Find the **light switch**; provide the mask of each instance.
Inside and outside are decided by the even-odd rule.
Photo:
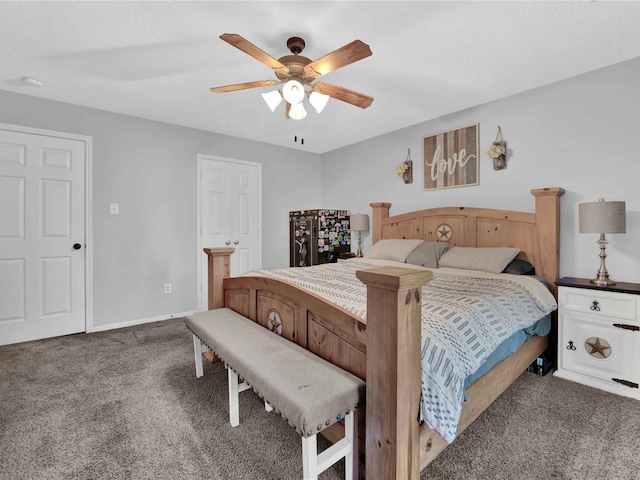
[[[110,203],[110,214],[114,215],[118,215],[119,213],[119,203]]]

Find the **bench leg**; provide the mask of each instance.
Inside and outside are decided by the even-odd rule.
[[[202,349],[202,345],[200,339],[195,335],[193,335],[193,340],[195,360],[196,372],[196,377],[199,378],[203,376],[203,372]]]
[[[357,425],[357,412],[354,411],[344,417],[345,423],[345,438],[351,445],[351,449],[345,456],[345,480],[349,480],[358,479],[358,439],[357,434],[358,430]]]
[[[302,437],[303,475],[304,480],[316,480],[318,475],[333,465],[341,459],[345,457],[345,480],[352,480],[358,477],[358,465],[357,460],[358,456],[357,439],[357,421],[355,411],[344,416],[345,426],[345,437],[318,455],[317,452],[317,440],[316,435],[308,437]]]
[[[317,480],[319,472],[318,469],[317,442],[316,435],[308,437],[302,437],[303,474],[303,480]]]
[[[234,372],[232,368],[227,368],[228,374],[229,403],[230,424],[233,428],[239,425],[239,390],[238,375]]]

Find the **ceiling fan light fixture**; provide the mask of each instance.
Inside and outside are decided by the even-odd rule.
[[[299,104],[303,100],[305,95],[305,91],[303,85],[299,81],[295,80],[289,80],[284,84],[282,94],[285,100],[291,104]]]
[[[307,115],[307,113],[302,103],[296,103],[291,105],[289,113],[289,117],[294,120],[300,120],[304,119]]]
[[[282,96],[279,90],[275,90],[266,93],[262,93],[262,96],[268,106],[273,113],[282,100]]]
[[[319,115],[323,110],[327,104],[329,99],[329,95],[327,95],[314,91],[309,94],[309,101],[314,108]]]

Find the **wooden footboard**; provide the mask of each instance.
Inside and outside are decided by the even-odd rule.
[[[210,308],[228,307],[367,381],[366,423],[360,411],[361,437],[366,436],[366,473],[368,479],[418,479],[420,470],[448,445],[440,435],[417,422],[420,396],[420,287],[431,278],[429,271],[404,268],[387,267],[357,272],[357,277],[367,285],[367,322],[313,294],[286,283],[261,277],[228,278],[230,249],[205,248],[209,261]],[[389,203],[373,204],[373,238],[421,238],[433,241],[440,226],[445,225],[453,232],[452,246],[512,246],[521,248],[521,252],[547,281],[555,295],[554,282],[558,276],[559,226],[559,198],[565,191],[559,187],[531,190],[536,199],[536,214],[483,209],[441,208],[389,217]],[[512,356],[500,363],[468,389],[469,400],[464,404],[458,430],[459,434],[508,387],[547,346],[547,338],[533,337]],[[331,439],[333,434],[328,428],[327,436]]]
[[[252,276],[228,278],[228,261],[221,260],[229,249],[206,248],[205,253],[217,260],[210,262],[210,276],[222,278],[224,305],[368,382],[366,406],[359,410],[359,436],[366,451],[366,466],[369,478],[416,478],[419,473],[418,410],[420,399],[420,343],[421,287],[434,276],[430,271],[407,268],[387,267],[357,272],[358,278],[366,284],[368,301],[367,309],[377,321],[372,325],[338,306],[327,302],[316,295],[293,285],[269,278]],[[341,424],[336,424],[321,433],[331,440],[342,438],[343,430]],[[367,356],[367,344],[377,353]],[[399,321],[379,321],[393,318]]]
[[[362,379],[366,378],[366,324],[363,320],[307,291],[274,279],[248,276],[247,277],[227,278],[223,281],[225,306],[255,321],[270,330],[300,345]]]

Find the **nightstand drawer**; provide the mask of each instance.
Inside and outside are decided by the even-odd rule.
[[[563,368],[575,372],[609,381],[615,378],[637,382],[633,359],[634,341],[637,333],[614,327],[610,324],[604,324],[592,317],[564,312],[561,318],[563,344],[559,345]]]
[[[580,289],[559,287],[560,301],[563,311],[569,311],[611,317],[619,320],[623,319],[627,321],[638,322],[637,310],[638,308],[637,301],[638,296],[612,292],[600,291],[588,289]]]

